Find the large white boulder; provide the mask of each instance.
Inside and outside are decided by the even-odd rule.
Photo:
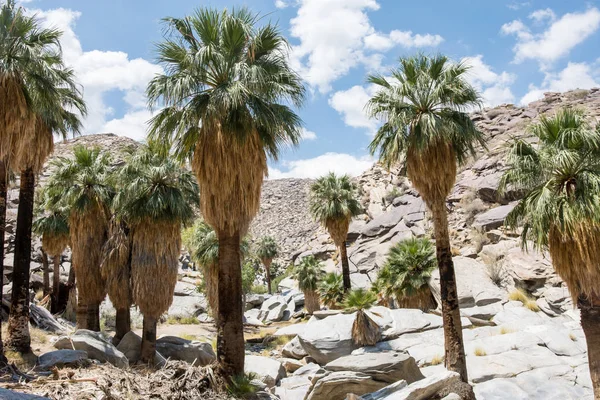
[[[324,368],[330,371],[349,371],[362,373],[369,376],[375,380],[389,383],[393,383],[399,380],[404,380],[410,383],[424,378],[415,362],[414,358],[405,353],[387,351],[389,352],[369,353],[346,356],[337,359],[327,364]]]
[[[350,393],[358,396],[376,391],[388,385],[383,382],[374,380],[370,376],[356,372],[344,371],[327,373],[315,381],[312,386],[309,393],[306,397],[306,400],[345,400]]]
[[[269,387],[274,387],[280,380],[286,376],[286,371],[282,363],[276,360],[266,357],[250,355],[246,355],[245,359],[244,370],[245,374],[254,374],[265,384]]]
[[[65,336],[61,337],[55,342],[54,347],[60,350],[67,349],[85,351],[90,359],[95,359],[102,362],[107,362],[119,368],[127,368],[129,364],[127,357],[108,341],[104,339],[102,335],[98,332],[94,332],[87,330],[81,329],[77,330],[71,337]]]

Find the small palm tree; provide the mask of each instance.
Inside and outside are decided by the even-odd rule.
[[[323,273],[323,264],[313,256],[309,256],[304,258],[294,267],[292,272],[293,276],[298,282],[299,289],[302,290],[305,296],[305,307],[309,315],[320,309],[320,300],[318,292],[318,285]]]
[[[131,230],[131,277],[133,284],[133,300],[144,316],[140,360],[145,363],[154,363],[156,348],[156,329],[158,319],[172,304],[177,277],[181,247],[181,226],[188,223],[194,218],[194,209],[198,201],[198,187],[193,175],[153,143],[127,158],[125,166],[119,172],[119,191],[114,200],[114,208],[118,220],[126,222]]]
[[[272,290],[271,285],[271,274],[270,267],[272,262],[274,258],[278,256],[279,251],[276,240],[270,236],[266,236],[261,238],[257,245],[256,250],[256,255],[261,261],[265,267],[265,271],[267,280],[268,293],[271,294]]]
[[[391,71],[391,79],[378,75],[369,76],[369,82],[377,87],[378,91],[367,104],[367,110],[372,117],[380,119],[383,123],[370,145],[372,154],[379,152],[380,161],[388,168],[394,164],[405,162],[408,177],[423,199],[433,216],[437,260],[440,271],[445,342],[445,364],[448,369],[459,373],[465,383],[468,379],[454,268],[448,229],[446,199],[455,183],[457,166],[465,161],[470,155],[474,155],[476,146],[484,144],[483,136],[466,112],[481,105],[479,95],[466,79],[468,67],[461,62],[455,63],[440,55],[432,57],[418,55],[413,57],[400,58],[400,67]]]
[[[539,250],[549,250],[554,268],[566,283],[574,302],[581,311],[581,323],[587,342],[590,373],[596,398],[600,398],[600,319],[598,311],[600,304],[600,197],[600,124],[594,130],[588,124],[582,110],[562,109],[553,117],[541,116],[539,122],[531,126],[529,131],[538,141],[539,145],[533,145],[528,139],[517,139],[512,143],[507,158],[508,169],[502,177],[500,189],[505,190],[508,186],[525,191],[526,195],[509,214],[505,223],[512,228],[523,227],[521,236],[524,249],[530,239]]]
[[[373,346],[381,340],[381,327],[365,312],[372,307],[378,299],[373,292],[360,288],[351,291],[347,293],[344,303],[346,309],[356,312],[356,316],[352,326],[352,338],[354,343],[359,346]]]
[[[33,232],[41,237],[43,250],[53,258],[53,273],[52,300],[51,311],[55,313],[59,312],[60,269],[61,264],[62,254],[69,244],[69,231],[68,218],[64,212],[58,211],[44,214],[35,220],[33,224]]]
[[[131,276],[132,246],[131,242],[132,238],[130,230],[126,223],[113,214],[110,221],[107,236],[107,240],[102,249],[102,261],[100,267],[101,274],[106,283],[107,292],[112,304],[116,310],[115,323],[115,335],[113,339],[113,344],[117,345],[124,336],[131,330],[130,309],[133,303]]]
[[[314,218],[322,224],[327,229],[335,244],[340,250],[344,288],[347,292],[351,287],[350,274],[346,244],[346,240],[350,223],[353,217],[360,214],[363,211],[357,198],[357,189],[355,184],[351,182],[350,178],[347,174],[339,177],[332,173],[318,179],[311,187],[311,192],[309,202],[310,211]]]
[[[332,272],[325,275],[323,279],[319,283],[318,288],[318,292],[324,305],[331,309],[338,309],[342,303],[344,298],[343,275]]]
[[[106,283],[100,268],[103,256],[102,249],[107,239],[110,212],[109,208],[115,191],[110,183],[111,167],[111,157],[97,148],[87,148],[80,145],[73,148],[73,158],[58,157],[51,162],[55,172],[50,176],[46,188],[49,198],[48,202],[50,209],[68,209],[72,258],[72,265],[77,277],[76,284],[78,297],[77,306],[77,328],[99,331],[99,306],[106,296]]]
[[[377,285],[384,298],[394,298],[400,308],[418,308],[425,311],[435,308],[436,304],[428,284],[429,279],[432,273],[437,267],[437,263],[435,255],[435,249],[430,240],[426,238],[417,238],[413,237],[400,242],[390,249],[385,264],[378,274]]]
[[[180,158],[191,158],[191,165],[200,186],[200,209],[205,220],[216,231],[219,242],[219,321],[217,352],[221,370],[229,377],[243,373],[245,356],[243,330],[243,310],[241,268],[239,249],[240,243],[259,208],[262,181],[268,173],[267,156],[277,160],[280,148],[290,145],[297,145],[301,136],[301,120],[290,106],[300,106],[304,98],[305,90],[300,77],[289,65],[288,44],[277,26],[244,8],[227,11],[202,8],[185,18],[167,18],[168,35],[157,47],[159,61],[166,71],[152,80],[147,90],[150,105],[163,108],[150,122],[150,137],[171,144]]]
[[[7,345],[17,351],[26,352],[30,351],[29,320],[29,279],[31,255],[31,237],[34,209],[35,177],[52,151],[54,133],[65,136],[70,132],[78,132],[81,127],[80,116],[86,112],[79,88],[75,85],[73,71],[64,66],[59,43],[61,32],[54,29],[42,29],[36,17],[27,16],[22,8],[16,6],[14,0],[7,0],[0,8],[0,121],[4,121],[0,140],[0,161],[4,163],[4,173],[0,178],[5,181],[0,186],[1,191],[5,190],[5,184],[9,170],[20,172],[20,184],[17,226],[15,237],[15,261],[12,286],[11,309],[8,325]],[[6,206],[2,204],[0,208],[1,219],[5,219]],[[0,193],[5,202],[6,194]]]

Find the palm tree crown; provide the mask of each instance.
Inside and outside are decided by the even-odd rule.
[[[317,290],[319,282],[323,274],[323,264],[313,256],[309,256],[302,259],[293,269],[293,276],[298,282],[300,290],[313,292]]]
[[[362,212],[362,208],[357,198],[357,188],[348,175],[337,176],[332,172],[317,180],[311,187],[311,193],[309,201],[310,211],[314,218],[327,228],[334,241],[337,245],[346,240],[349,225],[352,218]]]
[[[540,143],[534,146],[529,139],[515,139],[510,148],[507,159],[509,168],[502,177],[501,190],[509,186],[526,191],[526,195],[509,214],[505,223],[512,228],[523,226],[521,236],[524,247],[530,239],[537,249],[550,249],[554,267],[567,284],[574,299],[581,295],[590,296],[599,294],[600,272],[597,267],[600,260],[600,174],[600,124],[594,131],[587,122],[583,111],[574,109],[562,109],[553,117],[542,116],[539,122],[530,127],[529,131]]]
[[[262,180],[267,173],[266,154],[276,159],[282,146],[290,144],[296,145],[300,138],[300,119],[286,103],[298,106],[302,103],[305,91],[300,78],[288,65],[287,44],[276,25],[269,23],[257,28],[259,16],[242,7],[229,12],[210,9],[199,9],[190,17],[164,19],[170,33],[158,47],[158,60],[165,68],[165,73],[152,80],[147,89],[150,106],[160,105],[165,107],[151,121],[149,137],[173,143],[178,156],[186,158],[193,155],[192,166],[200,182],[202,215],[218,231],[245,233],[250,221],[258,210]],[[205,184],[219,181],[219,185]]]
[[[332,272],[325,275],[321,281],[318,286],[318,291],[322,301],[323,301],[323,304],[330,308],[334,308],[339,306],[342,302],[344,297],[343,279],[342,275]]]
[[[274,238],[270,236],[266,236],[261,238],[257,245],[256,250],[256,256],[262,260],[271,260],[276,257],[277,257],[278,253],[278,247],[277,243]]]

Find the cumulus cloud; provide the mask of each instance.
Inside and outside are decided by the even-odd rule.
[[[337,91],[330,97],[329,102],[330,106],[336,110],[342,117],[346,125],[356,128],[365,128],[368,134],[373,135],[377,128],[377,121],[368,117],[365,108],[365,106],[371,97],[376,93],[376,87],[371,85],[366,87],[358,85],[346,90]]]
[[[529,27],[519,20],[513,21],[502,26],[501,30],[502,34],[517,36],[517,42],[513,49],[515,54],[514,63],[520,63],[529,59],[537,60],[543,67],[569,54],[571,50],[596,32],[600,26],[600,11],[596,8],[590,8],[584,12],[564,14],[561,18],[557,19],[553,11],[549,9],[537,10],[531,14],[530,18],[537,22],[546,21],[550,22],[544,31],[540,33],[533,33]]]
[[[317,178],[331,172],[338,174],[347,174],[351,176],[357,176],[372,166],[375,160],[369,156],[356,157],[350,154],[329,152],[314,158],[283,162],[284,170],[273,167],[269,168],[269,179],[298,178]]]
[[[415,34],[411,32],[393,31],[388,34],[375,32],[367,13],[381,8],[376,0],[298,0],[293,4],[298,6],[297,15],[291,19],[291,36],[298,40],[299,44],[293,46],[291,55],[293,68],[297,69],[310,85],[316,88],[322,93],[330,92],[332,82],[347,74],[353,68],[363,65],[370,69],[378,68],[381,64],[382,55],[373,52],[385,51],[396,45],[411,47],[433,46],[440,43],[442,39],[439,35],[423,34]]]
[[[588,89],[600,86],[600,73],[590,65],[586,63],[574,63],[570,62],[565,69],[557,73],[546,73],[544,80],[541,86],[530,85],[528,93],[522,97],[520,103],[524,105],[542,98],[545,92],[562,92],[577,89]]]
[[[312,141],[317,139],[317,136],[315,132],[310,131],[305,128],[302,128],[302,140],[305,141]]]
[[[88,115],[84,122],[84,133],[111,132],[141,140],[145,138],[146,122],[151,116],[150,112],[145,109],[145,98],[144,93],[147,83],[157,74],[162,72],[162,68],[141,58],[130,59],[127,53],[116,51],[83,51],[81,44],[74,30],[81,13],[70,9],[59,8],[50,10],[29,10],[37,15],[45,26],[59,28],[64,32],[61,41],[65,63],[74,69],[78,81],[84,88],[83,94],[88,107]],[[123,117],[116,117],[114,109],[105,103],[104,96],[108,91],[120,91],[127,106]]]
[[[481,54],[473,57],[465,57],[462,61],[469,65],[470,69],[467,75],[467,79],[475,88],[479,90],[483,98],[485,106],[491,107],[506,103],[513,103],[515,99],[510,87],[514,82],[517,76],[504,71],[500,73],[494,72],[491,66],[485,63]]]

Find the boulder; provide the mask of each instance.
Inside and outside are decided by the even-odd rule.
[[[486,232],[501,227],[504,223],[504,221],[508,214],[512,211],[516,204],[516,203],[509,204],[493,208],[477,216],[473,224],[473,227],[481,231]]]
[[[157,339],[156,346],[158,352],[166,358],[185,361],[194,365],[204,366],[210,364],[216,360],[216,356],[210,343],[188,340],[174,336],[164,336]]]
[[[257,307],[261,305],[269,295],[257,294],[248,294],[246,297],[246,303],[247,305],[251,305],[253,307]]]
[[[47,397],[45,397],[29,394],[16,392],[11,390],[0,388],[0,399],[5,400],[51,400]]]
[[[376,236],[386,232],[397,225],[402,219],[406,213],[404,206],[393,208],[370,221],[363,227],[361,231],[361,235],[368,237]]]
[[[78,350],[85,351],[89,358],[103,362],[107,362],[119,368],[127,368],[129,364],[127,357],[108,341],[107,342],[99,332],[93,332],[85,330],[77,330],[71,337],[65,336],[61,337],[55,342],[54,347],[60,350]]]
[[[283,358],[278,360],[281,362],[285,369],[287,373],[292,373],[296,371],[304,365],[303,363],[296,359],[290,358]]]
[[[548,318],[542,313],[536,313],[524,307],[519,302],[519,306],[509,306],[511,302],[506,304],[503,310],[495,315],[492,320],[495,324],[513,330],[521,330],[528,326],[535,325],[542,325],[548,321]]]
[[[136,363],[140,360],[142,338],[133,331],[130,331],[126,334],[125,334],[117,346],[117,349],[120,351],[126,356],[130,363]],[[155,354],[155,365],[161,366],[166,363],[166,359],[157,351]]]
[[[460,377],[457,372],[446,371],[439,374],[433,375],[421,380],[415,382],[405,387],[400,383],[394,384],[379,391],[366,396],[361,397],[361,400],[427,400],[432,398],[448,387],[460,383]]]
[[[556,276],[552,265],[550,255],[541,253],[532,248],[530,243],[527,251],[523,251],[520,247],[513,248],[507,251],[504,260],[504,267],[513,281],[515,286],[526,290],[532,292],[545,286],[547,281]]]
[[[84,351],[63,349],[65,350],[58,350],[45,353],[40,356],[38,360],[38,368],[45,370],[49,370],[55,367],[61,368],[66,367],[74,367],[72,368],[84,367],[90,364],[87,353]]]
[[[198,293],[196,285],[193,284],[188,282],[181,281],[177,281],[174,291],[174,296],[189,296]]]
[[[208,305],[205,298],[202,294],[195,292],[186,295],[174,296],[173,301],[166,314],[169,317],[182,318],[197,317],[208,310]]]
[[[307,323],[296,323],[298,324],[294,324],[286,326],[277,330],[273,335],[274,336],[296,336],[304,332],[307,328]]]
[[[298,337],[295,337],[282,348],[282,356],[300,360],[309,355],[302,346]]]
[[[411,383],[423,378],[423,377],[414,359],[406,353],[394,352],[382,352],[378,353],[369,353],[358,355],[352,355],[339,358],[327,364],[324,368],[330,371],[349,371],[361,373],[370,376],[372,379],[388,383],[393,383],[400,380],[404,380]]]
[[[354,321],[355,313],[350,314],[338,314],[319,320],[310,323],[310,329],[306,329],[303,333],[298,336],[300,344],[305,351],[320,364],[323,365],[336,359],[348,355],[359,346],[353,343],[351,335],[351,327]]]
[[[359,396],[376,391],[386,386],[386,383],[374,380],[367,375],[355,372],[344,371],[327,373],[315,381],[309,392],[305,400],[344,400],[348,394],[353,394]]]
[[[283,296],[272,296],[262,304],[258,318],[259,320],[269,322],[275,322],[280,321],[283,317],[285,312],[288,308],[288,304],[286,300]]]
[[[244,372],[247,374],[255,374],[259,380],[260,380],[269,387],[275,387],[279,381],[286,376],[286,371],[282,363],[276,360],[266,357],[250,355],[245,356]]]

